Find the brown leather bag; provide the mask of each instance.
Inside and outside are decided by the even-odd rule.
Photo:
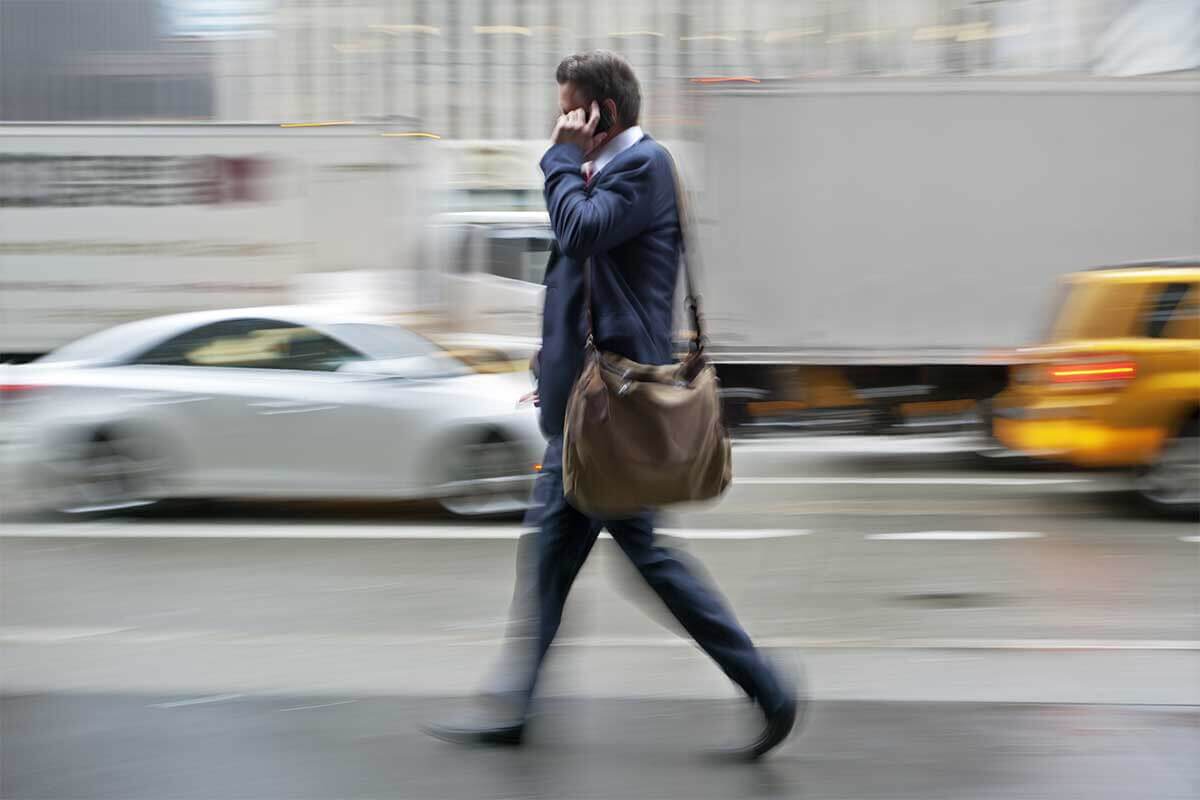
[[[591,305],[591,258],[584,266],[585,305],[588,331],[583,368],[568,399],[563,438],[563,477],[565,497],[575,508],[595,518],[618,518],[672,503],[706,500],[720,496],[732,481],[731,444],[723,422],[716,371],[704,356],[703,321],[687,255],[691,224],[685,222],[686,208],[678,174],[673,165],[686,286],[686,304],[693,323],[694,339],[683,362],[660,366],[644,365],[596,348],[593,336]]]

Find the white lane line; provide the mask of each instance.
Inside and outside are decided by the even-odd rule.
[[[1179,537],[1180,541],[1187,542],[1200,542],[1200,535],[1193,535],[1191,536],[1183,536]]]
[[[306,710],[317,709],[350,704],[357,702],[356,700],[345,700],[340,701],[309,705],[290,707],[278,709],[278,712],[286,712]]]
[[[756,643],[764,647],[788,649],[985,650],[1027,650],[1200,651],[1200,640],[1170,639],[988,638],[949,638],[927,637],[897,638],[867,637],[813,638],[789,636],[756,638]],[[506,641],[503,636],[474,637],[449,634],[330,634],[316,633],[258,634],[229,630],[180,630],[172,632],[172,638],[205,647],[216,645],[226,646],[359,647],[471,647],[496,648]],[[671,636],[589,636],[585,637],[562,637],[555,646],[585,648],[695,648],[690,639]],[[56,640],[53,627],[32,636],[9,636],[0,628],[0,641],[10,645],[42,645]],[[133,633],[113,633],[102,643],[134,646],[159,643],[159,638],[153,635],[143,636]],[[158,704],[154,707],[171,708],[237,699],[242,694],[198,697]]]
[[[1084,478],[1052,478],[980,477],[933,476],[925,477],[756,477],[734,478],[734,484],[771,486],[776,485],[859,485],[863,486],[890,485],[915,486],[919,485],[940,486],[946,485],[977,486],[1036,486],[1089,484],[1091,480]]]
[[[914,532],[868,534],[864,538],[870,540],[888,540],[911,541],[923,540],[938,541],[966,541],[1043,538],[1043,534],[1039,532],[1021,531],[918,531]]]
[[[928,638],[914,638],[897,640],[864,640],[857,642],[853,640],[829,640],[815,647],[852,649],[857,648],[958,650],[1062,651],[1086,651],[1090,650],[1109,651],[1200,651],[1200,640],[1174,640],[1160,639],[1138,640],[1106,639],[1069,639],[1051,638],[1029,639],[984,638],[974,639]],[[778,639],[764,638],[761,646],[800,649],[806,646],[802,641],[783,637]]]
[[[198,705],[223,702],[243,697],[244,695],[239,693],[231,694],[214,695],[163,703],[151,704],[150,707],[156,708],[166,709]]]
[[[85,548],[96,547],[96,543],[83,543],[78,544],[50,547],[35,548],[28,551],[32,553],[57,552],[67,551]]]
[[[51,538],[77,538],[248,539],[381,539],[404,540],[515,540],[533,530],[519,525],[488,526],[326,525],[250,525],[192,524],[144,526],[140,524],[98,523],[91,525],[70,523],[59,525],[39,525],[0,533],[0,537]],[[659,528],[658,532],[666,536],[692,540],[736,540],[784,538],[809,535],[813,531],[800,529]]]
[[[753,439],[735,440],[733,446],[735,453],[797,453],[861,455],[914,454],[937,454],[971,452],[979,449],[983,444],[979,438],[963,436],[942,437],[916,436],[901,438],[892,438],[861,436],[810,436],[806,437],[785,437],[757,440]]]
[[[135,631],[136,627],[75,627],[71,626],[51,627],[38,627],[6,626],[0,629],[0,642],[11,641],[19,641],[27,643],[51,643],[84,639],[96,637],[106,637]]]
[[[730,540],[759,539],[786,538],[810,535],[813,531],[805,529],[691,529],[661,528],[656,531],[662,535],[693,540]],[[607,532],[601,536],[608,537]]]

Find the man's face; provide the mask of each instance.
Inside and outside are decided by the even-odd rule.
[[[590,113],[592,99],[571,81],[558,85],[560,111],[564,115],[576,109],[582,109],[586,115]],[[584,157],[588,157],[607,141],[611,133],[599,133],[594,137],[592,145]]]
[[[558,88],[559,92],[559,102],[561,113],[565,114],[578,108],[582,108],[586,110],[590,105],[590,99],[585,95],[583,91],[572,82],[568,81],[567,83],[559,84]]]

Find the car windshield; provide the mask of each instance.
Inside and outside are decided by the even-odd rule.
[[[424,337],[405,329],[389,325],[366,323],[337,323],[324,327],[329,333],[373,360],[381,361],[420,358],[435,359],[445,366],[437,370],[439,375],[451,376],[469,373],[470,368],[447,351]]]

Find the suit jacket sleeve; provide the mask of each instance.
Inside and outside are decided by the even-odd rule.
[[[542,158],[541,166],[545,176],[544,192],[552,226],[561,252],[578,262],[598,252],[607,251],[639,234],[651,218],[650,214],[653,187],[650,159],[625,159],[619,167],[610,164],[588,189],[581,173],[584,153],[574,144],[559,144],[551,147]]]

